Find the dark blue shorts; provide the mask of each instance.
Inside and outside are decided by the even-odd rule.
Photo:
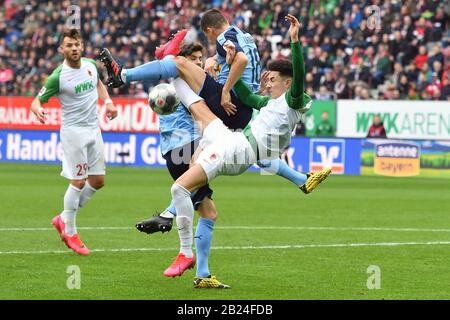
[[[234,130],[239,129],[244,129],[250,120],[252,115],[252,109],[244,105],[244,104],[236,95],[232,90],[231,93],[231,97],[232,103],[236,106],[237,110],[235,115],[228,116],[221,105],[221,98],[223,86],[207,73],[206,78],[200,91],[199,96],[203,98],[210,109],[218,118],[220,118],[227,127]]]
[[[166,165],[174,181],[176,180],[189,169],[189,163],[195,151],[198,146],[200,139],[198,139],[181,147],[172,150],[168,152],[163,156],[166,161]],[[207,197],[212,199],[213,190],[209,188],[208,184],[198,189],[192,200],[195,210],[197,210],[203,200]]]

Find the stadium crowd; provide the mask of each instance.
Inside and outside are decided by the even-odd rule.
[[[209,45],[201,31],[199,22],[202,12],[212,7],[220,8],[232,23],[253,35],[258,45],[263,70],[269,60],[284,57],[289,58],[290,50],[287,32],[288,25],[284,20],[285,13],[295,14],[301,21],[301,42],[303,46],[306,66],[306,91],[316,99],[326,100],[339,98],[364,99],[379,99],[444,100],[450,99],[450,5],[448,1],[424,0],[389,1],[315,0],[308,1],[286,0],[281,1],[259,0],[203,1],[195,0],[145,1],[131,0],[68,1],[17,1],[6,0],[0,10],[0,95],[13,95],[34,96],[42,86],[46,78],[61,61],[57,48],[59,36],[71,12],[66,10],[72,3],[80,7],[80,25],[85,43],[85,57],[96,58],[102,47],[108,47],[114,55],[129,67],[153,60],[155,48],[177,30],[184,28],[189,29],[188,38],[193,41],[200,41],[208,48],[204,55],[211,56],[216,49]],[[114,94],[144,97],[151,83],[145,83],[115,90]]]

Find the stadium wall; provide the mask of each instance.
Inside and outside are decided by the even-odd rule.
[[[355,175],[366,174],[379,174],[393,176],[411,176],[415,175],[438,176],[450,176],[450,138],[446,120],[450,115],[449,111],[443,109],[440,103],[427,105],[423,101],[419,117],[416,105],[411,107],[408,112],[403,110],[404,106],[387,104],[375,110],[375,102],[360,101],[356,104],[351,101],[338,101],[337,105],[333,102],[318,102],[315,114],[307,113],[312,119],[317,120],[323,110],[328,110],[332,124],[338,124],[338,135],[348,131],[350,137],[293,137],[292,142],[286,153],[286,157],[291,166],[300,171],[312,171],[331,166],[335,174]],[[60,109],[56,99],[52,99],[47,106],[49,111],[48,124],[41,125],[29,111],[29,106],[33,98],[25,97],[0,97],[0,162],[60,163],[62,156],[61,147],[59,141]],[[108,123],[104,113],[104,106],[100,105],[100,113],[99,117],[105,144],[105,158],[108,165],[164,167],[165,162],[160,153],[158,127],[158,118],[148,107],[146,99],[115,99],[115,103],[119,110],[119,117]],[[384,113],[392,123],[392,131],[398,119],[426,119],[429,123],[420,125],[424,130],[415,131],[424,140],[412,139],[364,139],[358,129],[370,125],[372,115],[380,110],[387,110],[388,106],[393,107]],[[424,139],[431,134],[442,139]],[[363,124],[358,124],[358,119],[366,119]],[[405,137],[405,131],[399,130],[400,136]],[[442,119],[440,125],[432,119]],[[344,124],[350,128],[343,129]]]

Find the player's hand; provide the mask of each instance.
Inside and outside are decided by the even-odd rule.
[[[234,43],[228,40],[224,43],[223,47],[226,52],[226,63],[229,65],[231,65],[235,57],[236,53],[236,49]]]
[[[40,122],[40,123],[45,124],[47,112],[46,111],[43,107],[38,107],[32,106],[31,109],[31,111],[35,114],[37,118]]]
[[[117,109],[114,105],[113,103],[107,103],[106,106],[106,115],[109,120],[112,120],[117,117],[118,113]]]
[[[259,93],[262,94],[266,91],[267,85],[269,81],[269,79],[270,71],[264,71],[262,75],[261,74],[260,87]]]
[[[235,115],[237,110],[236,106],[231,102],[231,96],[230,91],[229,91],[224,88],[222,92],[221,103],[221,104],[228,116],[233,115]]]
[[[219,70],[217,62],[215,58],[216,57],[209,57],[205,62],[204,70],[209,74],[216,80],[217,80],[218,76],[218,70]]]
[[[291,42],[298,42],[299,40],[298,35],[300,27],[300,24],[298,20],[294,15],[288,14],[289,15],[285,16],[285,21],[289,21],[290,23],[289,33],[291,38]]]

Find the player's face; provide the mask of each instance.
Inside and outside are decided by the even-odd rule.
[[[186,57],[186,58],[191,61],[195,64],[201,68],[203,68],[203,56],[201,51],[196,51]]]
[[[267,89],[270,95],[273,99],[277,99],[279,97],[286,91],[287,91],[290,85],[291,79],[289,78],[282,77],[279,72],[275,71],[270,71],[269,76],[269,80],[267,85]]]
[[[80,61],[82,52],[83,50],[83,45],[80,39],[74,39],[67,37],[65,37],[60,47],[60,48],[65,59],[72,62],[76,62]]]

